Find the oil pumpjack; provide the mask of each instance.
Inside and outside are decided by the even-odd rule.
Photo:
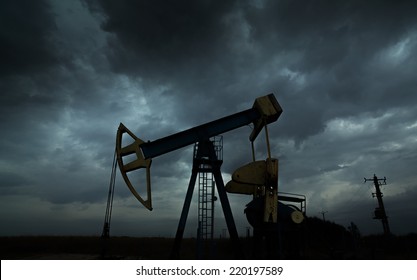
[[[198,149],[194,158],[192,171],[172,251],[171,258],[179,258],[179,252],[198,172],[202,162],[212,172],[229,233],[235,252],[235,258],[243,258],[243,254],[228,198],[226,192],[245,194],[252,194],[256,205],[260,205],[262,214],[260,224],[276,224],[279,219],[278,190],[278,160],[271,157],[268,130],[267,125],[278,120],[282,112],[282,108],[272,93],[258,98],[254,102],[252,108],[155,140],[146,142],[137,137],[126,127],[121,123],[118,128],[116,140],[116,156],[119,169],[126,184],[132,193],[147,209],[152,210],[151,185],[151,178],[150,171],[152,160],[159,156],[192,144],[198,143]],[[252,144],[253,161],[235,171],[230,182],[225,187],[220,170],[222,162],[217,156],[213,143],[210,138],[252,123],[254,127],[248,139]],[[254,152],[254,142],[262,129],[265,129],[268,155],[268,159],[255,161]],[[131,182],[130,174],[140,169],[145,169],[146,175],[146,197],[141,196]],[[303,214],[299,211],[290,211],[291,220],[296,223],[300,223],[303,219]],[[257,212],[259,212],[260,207],[254,207]],[[259,219],[259,215],[253,215],[255,219]],[[121,146],[127,142],[132,144]]]

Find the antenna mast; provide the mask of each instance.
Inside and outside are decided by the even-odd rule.
[[[329,212],[327,211],[320,211],[322,212],[318,212],[322,214],[323,221],[325,222],[326,221],[325,218],[325,214]]]
[[[372,193],[372,196],[377,198],[378,202],[378,206],[379,207],[375,208],[374,215],[373,219],[380,219],[382,223],[385,236],[386,235],[390,235],[390,230],[388,222],[388,218],[386,214],[385,208],[382,199],[383,195],[380,189],[381,184],[382,185],[386,185],[386,176],[382,179],[380,179],[374,174],[373,178],[371,179],[364,178],[365,182],[369,181],[373,181],[376,191],[376,193]]]

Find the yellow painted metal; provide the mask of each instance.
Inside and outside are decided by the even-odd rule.
[[[232,175],[232,179],[233,181],[242,183],[258,185],[264,185],[265,183],[267,169],[266,162],[267,161],[262,160],[258,161],[252,162],[241,167],[236,170]]]
[[[270,95],[263,96],[256,99],[253,105],[253,109],[254,108],[260,113],[261,117],[254,121],[254,128],[250,136],[250,141],[254,141],[262,129],[265,125],[276,121],[279,117],[283,111],[280,105],[273,94],[268,94]]]
[[[278,193],[278,159],[268,158],[267,160],[257,161],[247,164],[237,169],[232,176],[232,180],[226,184],[226,191],[230,193],[235,193],[251,195],[264,197],[264,221],[277,223]]]
[[[268,158],[266,161],[266,190],[264,198],[265,200],[264,207],[264,222],[270,222],[277,223],[278,205],[278,160],[273,158]]]
[[[304,218],[304,216],[302,212],[297,210],[291,213],[291,219],[294,223],[299,224],[303,222]]]
[[[261,160],[249,163],[237,169],[232,175],[232,180],[227,183],[225,187],[227,192],[231,193],[235,193],[259,196],[264,194],[265,187],[266,171],[266,161]]]
[[[151,190],[150,175],[151,159],[145,159],[140,149],[140,145],[145,142],[134,135],[134,134],[121,123],[120,124],[117,132],[116,141],[116,147],[117,161],[123,178],[126,184],[132,193],[147,209],[152,210]],[[143,198],[136,190],[132,184],[128,176],[128,172],[134,171],[142,168],[146,168],[146,189],[147,197]],[[126,132],[134,141],[134,142],[122,148],[122,138]],[[134,155],[137,157],[135,159],[125,164],[122,158],[129,155]]]
[[[227,183],[225,187],[227,192],[229,193],[233,193],[251,195],[255,195],[258,193],[263,191],[264,190],[263,186],[247,184],[237,182],[232,180]]]

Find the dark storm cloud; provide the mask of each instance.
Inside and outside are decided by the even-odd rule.
[[[204,108],[209,108],[207,119],[200,122],[208,121],[215,117],[226,115],[238,105],[241,100],[253,102],[252,97],[245,97],[246,92],[237,91],[232,85],[236,85],[240,80],[238,67],[246,69],[248,58],[240,57],[244,50],[240,48],[242,34],[241,21],[235,9],[237,5],[234,1],[223,1],[219,2],[203,1],[125,1],[119,2],[105,1],[87,1],[94,11],[98,10],[105,15],[102,24],[102,29],[109,33],[108,40],[108,48],[106,54],[112,68],[117,73],[122,73],[142,78],[144,83],[150,85],[157,84],[166,85],[167,88],[159,98],[172,97],[169,104],[174,108],[182,107],[176,113],[180,121],[197,120],[192,125],[198,125],[201,114],[195,110],[195,104],[204,104]],[[156,98],[150,97],[155,104],[161,102]],[[236,100],[237,95],[242,98]]]
[[[188,100],[180,99],[185,112],[193,118],[198,117],[188,105],[203,103],[208,107],[219,108],[219,99],[225,105],[235,109],[237,96],[256,96],[278,88],[286,109],[286,120],[283,130],[285,134],[302,140],[321,131],[328,120],[336,116],[349,116],[357,114],[361,110],[379,110],[394,103],[402,106],[415,96],[412,89],[417,83],[412,70],[417,63],[414,54],[396,69],[378,62],[378,53],[407,39],[416,26],[416,4],[412,1],[260,1],[257,6],[247,3],[230,1],[219,3],[188,1],[165,2],[127,1],[88,1],[92,8],[96,4],[106,16],[101,28],[114,35],[108,38],[108,57],[114,71],[134,75],[168,84],[172,87],[166,94],[180,97],[186,95]],[[299,90],[293,85],[298,76],[306,84]],[[404,71],[400,81],[391,78],[396,71]],[[288,77],[283,76],[276,72],[284,68],[288,70]],[[259,72],[268,76],[267,80],[259,76]],[[374,85],[377,80],[382,84],[379,88]],[[304,122],[305,116],[309,116],[309,123]],[[410,51],[411,55],[416,46],[412,45]],[[251,99],[242,97],[245,103]]]
[[[298,76],[305,77],[306,88],[299,90],[293,88],[288,90],[299,92],[294,98],[289,91],[284,93],[289,100],[285,117],[291,118],[283,132],[302,137],[314,134],[323,129],[326,121],[336,116],[346,116],[358,114],[359,110],[374,111],[397,105],[406,105],[414,92],[416,81],[413,71],[416,65],[415,55],[397,67],[390,65],[378,64],[378,53],[394,46],[409,36],[415,36],[414,31],[417,23],[415,2],[408,1],[266,1],[261,9],[248,9],[246,18],[252,27],[252,38],[260,44],[265,56],[270,56],[276,53],[284,56],[293,54],[293,60],[284,65]],[[309,116],[308,126],[302,124],[305,116]],[[402,72],[401,81],[396,80],[398,70]],[[415,45],[410,47],[415,50]]]
[[[0,117],[0,128],[5,136],[0,141],[1,167],[6,172],[1,172],[2,194],[12,195],[19,194],[31,195],[56,203],[70,203],[74,201],[96,201],[105,196],[98,195],[96,190],[108,184],[99,179],[90,180],[92,165],[94,170],[110,166],[114,138],[112,132],[98,129],[102,125],[110,125],[104,120],[99,124],[93,120],[102,116],[104,112],[111,111],[108,115],[121,113],[122,109],[117,110],[113,100],[102,98],[110,89],[109,83],[111,79],[97,76],[95,70],[102,66],[96,62],[95,68],[90,66],[91,61],[97,62],[97,57],[87,52],[94,52],[95,41],[101,38],[85,40],[90,34],[93,27],[84,28],[89,32],[77,32],[82,27],[73,27],[75,17],[66,22],[69,16],[77,10],[77,4],[60,10],[58,6],[65,3],[53,3],[46,1],[1,1],[0,32],[1,44]],[[78,24],[86,24],[85,14],[76,13]],[[117,120],[112,124],[116,128]]]
[[[53,16],[49,8],[47,1],[29,1],[25,0],[13,1],[6,0],[2,2],[2,7],[0,11],[0,58],[1,62],[0,71],[1,76],[16,74],[30,73],[57,63],[57,57],[49,50],[54,47],[51,38],[51,33],[55,28]]]
[[[188,69],[191,63],[194,71],[200,68],[204,72],[212,59],[218,60],[227,32],[226,26],[223,22],[224,18],[233,6],[233,1],[222,1],[217,3],[209,1],[123,1],[117,2],[105,1],[97,1],[106,15],[106,19],[102,26],[103,30],[115,34],[116,38],[108,40],[110,49],[108,55],[115,71],[120,72],[133,72],[145,77],[161,79],[180,74],[184,71],[191,74]],[[91,8],[95,1],[87,1]]]
[[[52,92],[55,83],[53,77],[49,72],[59,63],[59,57],[54,40],[53,33],[56,29],[54,18],[50,5],[47,1],[2,1],[2,7],[0,11],[0,58],[2,62],[0,66],[0,89],[1,93],[0,101],[2,128],[14,142],[18,142],[18,137],[24,137],[21,132],[27,133],[26,139],[30,138],[32,121],[39,116],[43,119],[55,114],[58,106],[62,106],[63,99],[61,95]],[[10,149],[9,145],[2,145],[1,149]],[[12,154],[5,151],[2,155],[6,157]],[[22,130],[16,131],[13,127],[21,126]]]
[[[29,182],[29,180],[23,176],[19,174],[12,172],[1,171],[0,174],[1,181],[0,182],[0,193],[1,195],[5,195],[17,193],[22,193],[22,188],[20,187],[26,186]]]
[[[323,68],[335,66],[353,53],[353,57],[359,61],[370,56],[379,49],[383,48],[391,42],[395,42],[408,32],[413,30],[416,23],[415,14],[415,8],[416,4],[412,1],[333,1],[329,0],[311,1],[294,1],[285,0],[281,1],[263,1],[264,5],[259,9],[246,9],[246,17],[253,27],[252,34],[254,40],[258,41],[267,48],[274,48],[278,51],[284,52],[289,50],[302,53],[302,58],[294,64],[295,70],[311,71],[317,68]]]

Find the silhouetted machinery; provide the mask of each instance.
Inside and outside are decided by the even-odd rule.
[[[290,219],[294,223],[301,223],[304,217],[301,210],[279,206],[278,187],[278,160],[271,157],[267,125],[277,120],[283,111],[273,93],[256,99],[252,108],[216,120],[157,140],[146,142],[137,137],[121,123],[118,129],[116,143],[117,162],[124,180],[132,193],[147,209],[152,210],[150,170],[152,159],[191,144],[198,143],[197,155],[194,159],[192,172],[181,215],[172,252],[172,258],[178,258],[180,246],[184,231],[196,179],[201,163],[212,172],[222,207],[230,237],[234,245],[236,257],[242,258],[243,254],[239,241],[235,224],[226,192],[253,195],[254,199],[247,207],[246,212],[250,223],[260,235],[264,234],[264,229],[272,224],[276,224],[282,215],[278,214],[281,208],[286,211],[287,215],[281,219]],[[254,128],[249,137],[252,144],[253,161],[235,171],[230,182],[225,186],[222,178],[220,169],[222,161],[217,158],[211,137],[233,130],[252,123]],[[146,169],[146,197],[142,197],[136,190],[130,180],[130,173],[140,169]],[[253,143],[262,129],[265,129],[268,155],[266,160],[255,160],[254,144]],[[131,144],[123,145],[127,142]]]

